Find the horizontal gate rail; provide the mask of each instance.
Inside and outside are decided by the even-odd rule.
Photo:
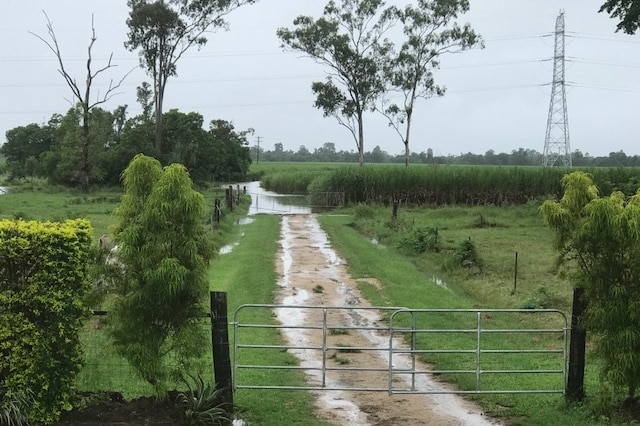
[[[385,382],[378,387],[358,387],[338,385],[327,382],[327,372],[374,373],[388,373],[388,367],[373,368],[348,366],[340,367],[328,365],[328,352],[333,351],[341,351],[345,350],[363,352],[372,351],[382,353],[388,353],[389,347],[385,345],[359,346],[332,346],[327,343],[328,336],[335,330],[362,332],[377,332],[384,335],[389,334],[389,328],[386,324],[378,326],[366,324],[361,325],[349,324],[332,324],[328,316],[335,313],[362,312],[368,311],[373,313],[382,312],[392,313],[403,308],[393,307],[365,307],[286,305],[267,304],[248,304],[237,307],[233,317],[234,360],[233,367],[234,373],[233,377],[234,389],[328,390],[351,391],[372,391],[389,392]],[[281,324],[265,324],[245,323],[241,321],[242,313],[249,309],[290,310],[296,310],[315,311],[321,313],[321,320],[316,324],[293,325]],[[238,379],[239,375],[242,370],[281,370],[304,371],[318,376],[313,378],[316,383],[300,385],[269,385],[247,384]],[[322,344],[310,344],[306,345],[286,344],[242,343],[245,341],[240,335],[243,329],[252,330],[274,330],[301,332],[316,332],[320,333]],[[316,364],[290,365],[248,364],[241,362],[242,353],[250,350],[263,351],[289,351],[316,352],[320,361]]]
[[[410,393],[439,394],[443,393],[460,394],[564,393],[567,373],[568,321],[565,314],[559,310],[549,309],[530,310],[526,309],[403,309],[393,313],[389,320],[389,393]],[[557,368],[484,368],[483,357],[492,355],[548,355],[557,357]],[[526,375],[541,374],[558,375],[557,388],[542,389],[518,388],[514,389],[499,387],[484,386],[482,377],[508,375],[515,381],[515,375]],[[517,347],[497,349],[482,347],[489,335],[500,336],[504,335],[517,336],[543,336],[548,334],[561,336],[561,348],[543,348]],[[484,326],[483,315],[491,317],[498,314],[518,315],[543,315],[557,318],[555,327],[545,328],[489,328]],[[418,377],[431,374],[458,375],[471,375],[476,383],[474,389],[442,391],[431,391],[427,389],[420,389],[416,382]],[[424,369],[420,370],[416,368],[415,357],[422,355],[473,355],[474,368],[436,369]],[[455,348],[430,348],[428,336],[432,334],[464,335],[475,338],[473,347],[465,349]],[[429,321],[429,316],[472,315],[475,328],[425,328],[424,323]],[[399,356],[410,356],[413,368],[394,368],[394,360]],[[394,346],[394,342],[401,341],[410,333],[411,342],[415,343],[418,337],[422,337],[419,349],[413,343],[410,348]],[[411,377],[411,386],[403,388],[394,387],[395,378],[402,375]],[[414,327],[410,330],[394,325],[411,321]],[[402,315],[410,315],[410,318],[402,322]],[[523,343],[515,341],[515,345]],[[416,326],[419,321],[421,326]]]

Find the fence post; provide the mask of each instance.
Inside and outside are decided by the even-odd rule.
[[[216,198],[214,201],[214,221],[217,225],[220,221],[221,203],[220,199]]]
[[[586,305],[583,299],[584,288],[576,287],[573,292],[573,297],[571,327],[569,354],[569,361],[568,374],[566,388],[566,399],[570,401],[582,401],[584,397],[584,379],[585,361],[586,339],[586,332],[579,322],[583,315]]]
[[[400,200],[394,198],[393,203],[392,217],[395,221],[397,219],[399,206]]]
[[[227,304],[227,296],[226,292],[210,292],[211,316],[212,349],[214,368],[214,380],[218,388],[222,390],[222,399],[228,413],[231,415],[233,411],[233,393],[228,331]]]
[[[228,188],[226,191],[226,196],[227,206],[229,210],[229,211],[233,211],[233,206],[234,202],[233,197],[233,186],[231,185],[230,184]]]

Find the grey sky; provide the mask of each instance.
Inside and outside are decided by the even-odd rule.
[[[486,48],[444,57],[435,78],[449,90],[444,97],[420,102],[416,109],[412,150],[418,152],[432,148],[435,154],[483,153],[490,149],[504,153],[521,147],[543,151],[552,75],[553,36],[558,10],[565,9],[567,33],[567,81],[571,83],[567,92],[571,148],[596,156],[623,149],[629,155],[640,154],[638,119],[640,96],[640,37],[614,33],[616,21],[596,12],[603,0],[471,0],[471,11],[460,20],[471,24],[486,39]],[[271,150],[277,142],[294,151],[304,144],[310,150],[332,141],[338,150],[356,150],[349,132],[314,108],[310,82],[324,78],[323,67],[297,53],[283,52],[274,31],[281,26],[291,27],[293,19],[300,14],[319,16],[326,0],[260,0],[258,4],[240,9],[230,16],[231,30],[210,35],[206,48],[191,51],[178,65],[178,77],[169,80],[164,108],[200,112],[207,123],[214,118],[232,121],[237,129],[254,128],[263,148]],[[116,80],[139,63],[136,54],[125,50],[127,8],[125,0],[1,0],[0,11],[0,143],[6,131],[17,126],[46,122],[53,113],[66,113],[71,93],[58,73],[54,55],[30,31],[46,36],[44,9],[52,20],[68,69],[80,82],[84,81],[84,65],[90,34],[92,12],[98,39],[94,47],[94,66],[104,65],[111,51],[118,66],[96,83],[103,91],[110,76]],[[402,143],[381,116],[371,113],[365,119],[365,151],[369,151],[377,145],[391,154],[402,153]],[[104,106],[108,109],[128,103],[130,116],[141,111],[135,100],[135,87],[149,78],[138,68],[126,79],[120,94]],[[406,4],[400,0],[387,0],[388,4]]]

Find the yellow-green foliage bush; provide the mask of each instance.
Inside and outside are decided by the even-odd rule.
[[[87,273],[92,235],[90,222],[80,219],[62,222],[46,222],[11,220],[0,220],[0,388],[6,389],[8,395],[22,395],[32,391],[34,402],[28,414],[32,422],[48,424],[57,420],[62,410],[70,409],[70,395],[73,388],[74,378],[82,362],[79,333],[83,320],[88,312],[82,300],[90,288]]]

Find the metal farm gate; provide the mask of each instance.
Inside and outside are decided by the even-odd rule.
[[[568,324],[566,316],[559,310],[487,309],[410,309],[393,307],[305,306],[253,304],[238,306],[233,317],[233,389],[290,389],[358,391],[382,391],[391,393],[450,394],[513,393],[564,393],[567,373]],[[270,375],[274,370],[303,371],[305,375],[304,385],[300,385],[299,375],[291,374],[293,380],[276,383]],[[377,367],[357,364],[350,361],[365,354],[373,355],[385,361]],[[430,384],[428,379],[438,375],[446,375],[461,385],[460,390],[439,382],[437,388]],[[269,310],[276,318],[271,323],[256,323],[251,320],[259,310]],[[363,386],[348,377],[362,377],[373,374],[376,378]],[[545,386],[532,387],[526,378],[534,375],[538,384],[543,375]],[[422,362],[421,357],[438,364],[437,370]],[[335,343],[340,338],[345,342],[361,342],[357,346]],[[285,352],[298,358],[293,361]]]

